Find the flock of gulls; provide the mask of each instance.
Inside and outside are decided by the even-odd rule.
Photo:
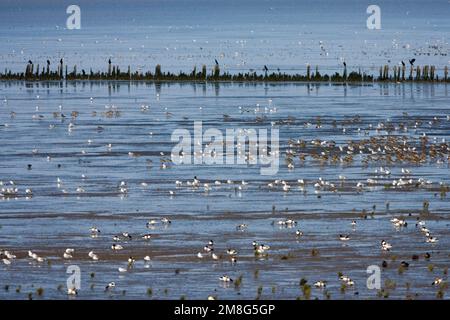
[[[341,174],[334,179],[319,177],[315,179],[272,179],[253,181],[227,179],[223,180],[205,179],[195,176],[186,180],[175,180],[172,187],[166,191],[169,198],[177,197],[178,193],[199,191],[203,194],[211,194],[218,190],[227,188],[241,192],[251,189],[272,192],[312,194],[319,197],[324,193],[360,193],[379,189],[411,191],[417,189],[441,191],[445,194],[450,189],[445,182],[414,176],[413,170],[405,165],[417,167],[427,163],[439,165],[450,164],[450,145],[444,138],[428,137],[426,130],[450,121],[450,116],[442,117],[434,116],[426,120],[412,117],[404,113],[404,119],[396,121],[387,120],[372,124],[365,122],[358,116],[338,122],[334,120],[316,118],[314,121],[303,121],[291,117],[270,123],[277,126],[298,125],[315,130],[327,127],[339,130],[344,137],[344,141],[325,140],[318,138],[307,140],[296,138],[289,139],[282,152],[287,169],[292,173],[299,167],[303,167],[308,162],[323,165],[336,165],[349,166],[357,161],[365,167],[370,165],[374,168],[368,179],[354,179]],[[270,245],[257,241],[248,244],[248,248],[227,248],[223,251],[217,250],[214,240],[209,240],[201,249],[191,254],[200,260],[229,260],[232,266],[237,264],[240,252],[251,248],[255,257],[267,257],[272,249]],[[18,185],[14,180],[9,181],[0,181],[0,200],[9,200],[24,197],[31,199],[39,196],[30,187]],[[111,236],[110,251],[127,251],[127,243],[135,240],[148,242],[153,239],[153,233],[134,234],[124,231]],[[292,235],[292,239],[299,239],[305,236],[305,231],[300,228],[301,223],[291,218],[272,221],[272,225],[295,230]],[[89,190],[83,185],[71,186],[73,192],[68,189],[63,178],[55,177],[55,191],[60,194],[89,194]],[[418,217],[414,225],[423,237],[425,243],[433,245],[439,242],[438,237],[429,230],[425,221]],[[146,265],[153,259],[148,255],[135,257],[130,255],[117,269],[118,273],[124,274],[132,270],[136,262],[140,260]],[[0,256],[2,263],[7,266],[12,266],[18,257],[10,250],[1,249]],[[173,222],[168,217],[148,220],[145,226],[149,231],[157,225],[169,226]],[[132,191],[129,182],[123,180],[118,182],[113,191],[120,195],[126,195]],[[77,248],[66,248],[60,255],[63,260],[78,260]],[[239,108],[241,113],[274,113],[278,111],[272,106],[263,110],[258,106],[253,109]],[[396,229],[407,228],[411,222],[399,216],[389,220]],[[123,111],[115,106],[106,106],[102,115],[108,117],[119,117]],[[160,170],[168,170],[172,167],[168,155],[161,151],[160,156]],[[44,263],[47,259],[30,249],[26,258],[36,263]],[[381,253],[395,251],[395,247],[388,240],[382,239],[379,245]],[[102,249],[88,251],[87,258],[95,262],[102,260]],[[76,128],[77,111],[71,111],[67,131],[73,132]],[[353,287],[355,282],[350,276],[341,274],[338,279],[344,286]],[[347,243],[353,239],[350,233],[336,234],[336,241]],[[92,226],[89,230],[90,238],[97,238],[102,234],[99,226]],[[217,277],[220,282],[231,284],[234,280],[228,273]],[[61,105],[53,115],[55,119],[69,118],[63,114],[63,109]],[[246,232],[249,226],[246,222],[235,226],[235,232]],[[317,279],[313,285],[317,288],[327,288],[327,280]],[[36,113],[32,117],[33,121],[45,118],[36,106]],[[115,281],[105,284],[105,291],[113,290],[116,286]],[[79,290],[70,286],[67,290],[67,295],[77,295]],[[436,277],[431,286],[439,286],[446,280]],[[152,183],[143,181],[139,183],[139,188],[150,188]],[[357,228],[358,220],[352,219],[349,225],[353,231]],[[264,116],[257,116],[255,121],[262,123],[269,122]],[[128,151],[128,157],[135,158],[140,156],[138,152]],[[113,147],[113,141],[105,146],[106,151],[111,151]],[[408,261],[402,261],[400,265],[406,269],[409,265]],[[355,134],[359,139],[346,138],[350,133]],[[31,155],[39,154],[41,150],[31,149]],[[232,117],[224,114],[224,121],[232,121]],[[150,108],[144,105],[140,111],[147,112]],[[94,140],[89,138],[86,145],[91,145]],[[86,155],[87,151],[82,149],[79,154]],[[14,120],[16,114],[12,112],[10,119]],[[85,180],[90,178],[83,174],[81,178]],[[47,156],[46,161],[52,161],[51,156]],[[27,169],[32,170],[32,164],[28,164]],[[430,253],[426,252],[425,257],[430,258]],[[49,130],[54,129],[54,125],[50,125]],[[382,266],[387,265],[387,261],[383,261]],[[399,163],[406,166],[399,167]]]
[[[199,259],[224,260],[225,255],[232,265],[237,264],[240,249],[228,247],[223,254],[216,251],[214,240],[209,240],[195,256]],[[110,250],[115,251],[127,250],[125,244],[137,238],[147,242],[152,239],[152,234],[148,233],[137,235],[133,235],[128,232],[122,232],[112,236]],[[299,222],[290,218],[284,218],[270,222],[274,226],[289,229],[296,229],[293,237],[298,239],[304,236],[304,232],[298,228]],[[437,237],[431,233],[424,220],[417,217],[415,227],[423,236],[426,243],[434,244],[439,241]],[[141,260],[147,267],[151,260],[151,256],[147,255],[139,258],[131,256],[125,261],[123,266],[116,267],[119,273],[127,273],[132,269],[137,260]],[[253,240],[251,247],[256,258],[263,258],[268,256],[271,246]],[[173,221],[166,217],[156,219],[152,219],[146,222],[146,229],[154,229],[156,225],[169,226]],[[8,250],[0,250],[0,258],[4,265],[10,266],[18,257]],[[186,185],[196,189],[206,185],[199,178],[195,177],[185,182],[176,181],[177,188]],[[326,188],[335,190],[335,184],[320,178],[315,182],[311,182],[316,190]],[[390,221],[396,230],[408,227],[408,221],[403,217],[394,217]],[[65,260],[71,260],[76,258],[76,248],[66,248],[60,257]],[[340,274],[339,281],[348,288],[354,286],[355,281],[347,275]],[[30,250],[27,258],[36,263],[43,263],[47,259]],[[2,192],[5,196],[7,190],[15,189],[14,193],[18,189],[12,180],[8,183],[0,182],[3,187]],[[389,252],[396,249],[386,240],[381,240],[380,251]],[[101,261],[101,254],[91,249],[86,256],[94,262]],[[98,238],[102,231],[96,226],[92,226],[89,230],[90,238]],[[224,274],[217,278],[222,283],[228,284],[235,281],[230,275]],[[277,186],[289,186],[285,180],[276,180],[269,184],[271,189]],[[339,234],[336,240],[344,243],[351,240],[350,234]],[[318,280],[312,284],[317,288],[326,288],[328,282],[324,280]],[[249,224],[240,224],[234,230],[238,232],[246,232]],[[431,286],[438,286],[445,282],[444,278],[436,277]],[[105,291],[113,290],[116,286],[113,280],[105,285]],[[68,295],[78,295],[78,290],[74,287],[70,287],[66,290]],[[303,178],[297,181],[299,187],[303,189],[307,184]],[[350,226],[354,232],[358,224],[357,220],[351,220]],[[382,168],[375,170],[386,174],[391,174],[387,169]],[[403,261],[399,265],[404,268],[408,268],[409,262]],[[411,175],[411,171],[407,169],[401,169],[402,174]],[[127,184],[123,181],[119,184],[119,188],[126,188]],[[338,184],[344,182],[346,178],[340,175]],[[244,181],[240,181],[238,186],[249,185]],[[218,186],[223,183],[215,180],[214,186]],[[235,184],[229,180],[222,182],[226,184]],[[424,257],[428,259],[432,256],[427,252]],[[382,266],[387,267],[387,261],[383,260]],[[216,299],[212,294],[207,299]],[[58,185],[63,182],[58,178]]]

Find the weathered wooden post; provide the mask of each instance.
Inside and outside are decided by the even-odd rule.
[[[427,81],[429,77],[429,66],[427,65],[425,65],[423,69],[423,80]]]
[[[220,74],[220,68],[218,64],[216,64],[213,69],[213,77],[215,78],[219,78]]]
[[[410,69],[410,73],[409,80],[413,80],[413,75],[414,67],[411,63]]]
[[[395,81],[397,81],[397,68],[396,64],[393,68],[394,80]]]
[[[207,73],[207,69],[206,65],[202,65],[202,70],[201,75],[203,79],[206,79]]]
[[[405,75],[406,67],[404,64],[402,67],[402,81],[405,81]]]
[[[435,75],[435,67],[433,64],[430,68],[430,80],[433,81],[434,81]]]
[[[389,78],[389,67],[390,66],[386,65],[384,67],[383,79],[386,80],[390,79]]]
[[[161,69],[161,65],[159,64],[157,64],[155,68],[155,78],[160,78],[162,74]]]
[[[59,74],[59,75],[62,80],[63,76],[63,59],[60,59]]]
[[[112,69],[111,63],[111,59],[109,59],[108,62],[108,77],[112,76],[111,75],[111,67]]]
[[[447,81],[448,77],[448,66],[445,66],[444,71],[444,80]]]
[[[421,71],[420,66],[417,66],[416,69],[416,80],[419,81],[420,81],[421,73]]]

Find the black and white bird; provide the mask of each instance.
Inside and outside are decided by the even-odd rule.
[[[111,282],[107,284],[105,288],[105,291],[107,291],[111,289],[115,288],[116,285],[115,282]]]

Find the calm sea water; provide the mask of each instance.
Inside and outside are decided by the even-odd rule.
[[[79,70],[93,68],[106,70],[108,57],[124,71],[129,64],[135,70],[153,70],[156,64],[160,63],[165,71],[190,71],[196,64],[198,68],[203,64],[212,67],[216,58],[224,70],[232,72],[254,70],[261,71],[265,64],[272,70],[279,69],[288,72],[304,72],[307,64],[318,65],[321,72],[340,71],[344,59],[351,69],[378,73],[379,66],[385,64],[396,65],[415,57],[418,65],[433,64],[440,68],[449,63],[450,3],[446,0],[418,1],[378,1],[381,11],[381,30],[368,30],[366,26],[368,2],[362,1],[215,1],[162,0],[152,1],[76,1],[81,9],[81,30],[66,30],[66,9],[72,1],[47,1],[5,0],[0,2],[0,68],[7,68],[15,71],[24,70],[26,62],[30,59],[43,66],[48,58],[54,65],[63,57],[70,66],[77,65]]]
[[[263,298],[294,298],[301,294],[297,283],[302,276],[310,281],[327,280],[332,298],[376,298],[376,292],[365,289],[366,267],[388,259],[390,266],[382,277],[396,281],[398,287],[390,296],[402,298],[409,293],[432,299],[437,290],[429,285],[448,265],[449,243],[448,224],[449,201],[439,198],[438,183],[450,183],[448,163],[427,162],[418,167],[398,162],[389,166],[392,176],[359,193],[353,188],[356,183],[374,177],[378,164],[363,165],[357,155],[352,165],[324,165],[311,159],[289,171],[284,160],[288,139],[331,140],[343,146],[347,141],[386,135],[383,130],[377,133],[373,130],[380,122],[397,124],[421,119],[422,123],[417,129],[390,134],[418,138],[425,132],[436,141],[449,138],[449,88],[445,85],[416,84],[351,86],[292,84],[240,84],[54,83],[25,84],[1,82],[0,132],[2,140],[0,148],[0,179],[6,184],[12,179],[19,189],[19,197],[0,200],[0,247],[10,250],[19,257],[9,266],[1,266],[0,284],[10,286],[10,291],[0,290],[2,298],[25,298],[38,287],[45,287],[44,297],[65,298],[66,294],[57,290],[58,285],[65,285],[66,267],[72,264],[79,265],[82,271],[82,298],[146,298],[147,287],[154,290],[153,298],[206,298],[209,293],[222,298],[254,298],[258,287],[263,286]],[[280,129],[280,172],[273,177],[260,176],[258,166],[170,166],[166,169],[159,167],[174,145],[170,138],[174,128],[193,130],[193,120],[202,120],[205,128],[253,128]],[[434,186],[407,191],[384,190],[382,182],[400,178],[404,166],[411,170],[413,179],[425,178],[432,181]],[[424,199],[429,201],[433,215],[426,224],[440,240],[436,245],[425,243],[422,235],[414,226],[416,214],[421,211]],[[319,177],[338,184],[338,175],[346,175],[350,189],[337,192],[323,192],[319,199],[312,185]],[[197,259],[196,255],[210,239],[216,240],[216,253],[224,256],[221,260]],[[112,236],[126,231],[134,235],[134,240],[122,243],[125,249],[117,255],[111,252]],[[411,260],[411,254],[433,253],[431,262],[421,258],[403,275],[397,269],[400,260]],[[251,244],[254,239],[272,245],[270,256],[262,260],[254,258]],[[228,274],[235,278],[244,274],[243,287],[239,290],[219,285],[218,276]],[[357,287],[342,295],[337,275],[338,270],[349,274],[357,283]],[[224,183],[206,192],[201,188],[195,190],[185,185],[195,177],[212,185],[216,179]],[[399,231],[394,229],[388,219],[404,214],[411,226]],[[299,221],[297,228],[279,228],[270,224],[288,216]],[[276,179],[285,179],[294,186],[290,192],[266,187]],[[172,225],[147,229],[145,225],[149,219],[172,218]],[[139,259],[132,271],[120,275],[116,268],[125,266],[129,254]],[[27,250],[32,250],[52,261],[51,265],[34,263],[27,256]],[[231,266],[224,250],[230,247],[239,249],[238,264]],[[388,239],[394,246],[393,253],[383,254],[378,246],[381,239]],[[358,114],[362,122],[345,125],[346,131],[332,125],[333,120],[340,124]],[[362,210],[371,211],[375,205],[375,220],[362,220],[357,217]],[[63,261],[62,254],[68,246],[76,249],[73,261]],[[350,232],[352,240],[344,246],[337,239],[338,234]],[[108,281],[115,281],[118,289],[110,294],[102,291]],[[120,194],[117,187],[122,180],[128,183],[128,196]],[[89,228],[95,225],[103,231],[98,238],[91,238]],[[296,179],[307,179],[306,194],[296,186]],[[93,262],[86,256],[89,249],[97,252],[101,261]],[[154,239],[147,243],[139,238],[146,232],[153,233]],[[239,223],[248,223],[248,232],[238,232],[235,228]],[[323,128],[317,129],[304,123],[315,123],[320,116]],[[279,120],[296,119],[289,125],[272,125]],[[149,265],[143,265],[143,255],[150,255],[154,261]],[[104,113],[113,107],[120,112],[110,118]],[[305,233],[304,239],[296,239],[295,231],[298,227]],[[357,230],[351,232],[350,221],[358,218]],[[319,248],[320,258],[311,257],[310,250]],[[33,197],[26,199],[25,188],[33,189]],[[249,183],[241,191],[238,187],[241,179]],[[323,293],[319,290],[312,295],[323,299]],[[427,124],[435,117],[440,120],[435,125]],[[175,180],[183,181],[183,187],[175,187]],[[61,109],[66,118],[54,117]],[[407,282],[413,284],[410,292],[404,288]],[[19,284],[23,288],[20,294],[14,291]],[[429,264],[436,266],[433,272],[427,270]],[[73,111],[79,112],[77,118],[70,118]],[[130,157],[129,152],[138,153],[140,157]],[[386,211],[386,202],[390,202],[390,210]],[[224,113],[231,118],[224,122]],[[293,258],[281,259],[290,253]],[[256,117],[266,117],[258,123]],[[81,186],[86,192],[76,192]]]
[[[325,164],[311,158],[315,151],[306,147],[307,161],[295,160],[295,169],[288,170],[285,158],[289,140],[334,140],[339,147],[358,140],[387,136],[404,137],[420,149],[419,139],[425,132],[432,143],[445,143],[450,137],[449,86],[444,84],[386,84],[346,85],[314,84],[138,83],[58,82],[46,83],[0,82],[0,179],[7,188],[11,179],[19,190],[18,196],[0,198],[0,249],[7,249],[17,256],[10,265],[0,264],[0,299],[25,299],[39,287],[44,288],[43,298],[66,299],[66,267],[77,264],[81,270],[80,298],[191,298],[204,299],[210,294],[222,299],[255,298],[260,289],[262,298],[293,299],[302,295],[298,281],[305,277],[309,283],[325,279],[331,299],[378,298],[376,291],[366,289],[366,266],[388,262],[382,273],[383,285],[387,280],[391,298],[435,298],[439,289],[430,285],[436,277],[446,277],[450,251],[448,198],[440,194],[440,184],[450,184],[448,159],[430,159],[420,165],[395,162],[389,165],[390,177],[378,177],[375,170],[386,163],[363,163],[364,156],[355,155],[353,164]],[[287,72],[305,72],[306,64],[319,65],[320,72],[340,71],[344,60],[350,68],[376,73],[381,64],[395,65],[415,57],[417,65],[433,64],[440,68],[449,63],[450,4],[447,0],[423,1],[380,1],[382,30],[371,31],[366,28],[368,2],[358,1],[181,1],[80,1],[82,30],[65,29],[67,1],[0,1],[0,68],[21,71],[29,59],[42,66],[48,58],[54,67],[60,58],[79,69],[105,69],[109,57],[124,70],[127,65],[145,72],[162,63],[163,70],[188,71],[205,63],[210,69],[217,58],[223,71],[261,70],[264,65]],[[204,129],[280,129],[280,170],[274,177],[261,176],[259,166],[173,166],[163,168],[175,143],[170,138],[175,129],[193,130],[194,121],[203,121]],[[397,191],[383,186],[403,176],[402,167],[411,170],[410,178],[431,180],[428,186]],[[440,242],[428,244],[414,222],[423,209],[423,201],[429,201],[431,215],[426,216],[427,226]],[[339,185],[339,174],[348,178],[340,191],[315,193],[313,185],[319,178]],[[219,260],[195,257],[209,240],[214,240]],[[121,242],[125,250],[112,253],[113,236],[122,232],[132,233],[134,239]],[[255,257],[251,243],[258,240],[271,246],[268,257]],[[217,278],[225,273],[235,279],[243,275],[241,287],[222,285]],[[404,216],[410,225],[397,231],[389,222],[393,216]],[[350,276],[356,285],[342,292],[338,271]],[[210,192],[185,185],[196,177],[212,186]],[[289,192],[267,186],[275,180],[286,180],[292,186]],[[278,228],[276,221],[289,217],[299,222],[294,228]],[[145,222],[164,217],[173,220],[170,225],[157,224],[149,230]],[[357,191],[355,183],[377,178],[377,185]],[[136,257],[136,266],[121,274],[117,267],[126,267],[128,256]],[[238,249],[238,263],[232,266],[225,249]],[[394,246],[391,252],[380,251],[380,240],[386,239]],[[66,247],[76,249],[71,261],[61,258]],[[46,259],[39,264],[28,257],[29,249]],[[92,239],[89,230],[93,225],[101,229],[101,235]],[[311,297],[324,298],[324,290],[312,289]],[[337,239],[339,234],[349,234],[352,239],[344,244]],[[117,289],[104,293],[105,284],[114,281]],[[127,183],[128,194],[119,193],[121,180]],[[96,263],[87,256],[92,249],[100,256]],[[402,259],[410,263],[409,270],[398,270]],[[381,124],[394,127],[395,131],[375,130]],[[245,232],[235,230],[241,222],[249,225]],[[296,179],[305,179],[308,184],[302,191]],[[145,232],[153,234],[150,242],[140,239]],[[294,234],[298,228],[305,234],[299,239]],[[353,230],[349,223],[356,218],[358,226]],[[142,262],[145,255],[151,256],[152,263]],[[27,187],[33,190],[33,197],[25,195]],[[373,211],[373,218],[360,218]],[[319,117],[323,126],[315,128]],[[427,251],[432,259],[423,259]],[[408,130],[399,129],[406,122]]]

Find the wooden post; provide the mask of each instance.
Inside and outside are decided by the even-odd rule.
[[[430,68],[430,77],[431,81],[434,81],[435,75],[435,67],[433,64]]]
[[[427,65],[425,65],[423,69],[423,80],[428,80],[429,76],[429,66]]]
[[[206,65],[202,65],[202,78],[205,79],[206,79],[207,75],[207,70]]]
[[[307,68],[307,79],[310,80],[310,66],[308,63]]]
[[[406,66],[402,66],[402,81],[405,81],[405,76]]]
[[[420,81],[421,73],[421,71],[420,66],[417,66],[416,69],[416,80],[419,81]]]
[[[59,75],[62,80],[63,76],[63,61],[61,58],[60,63]]]
[[[448,66],[445,66],[444,71],[444,80],[447,81],[448,77]]]

